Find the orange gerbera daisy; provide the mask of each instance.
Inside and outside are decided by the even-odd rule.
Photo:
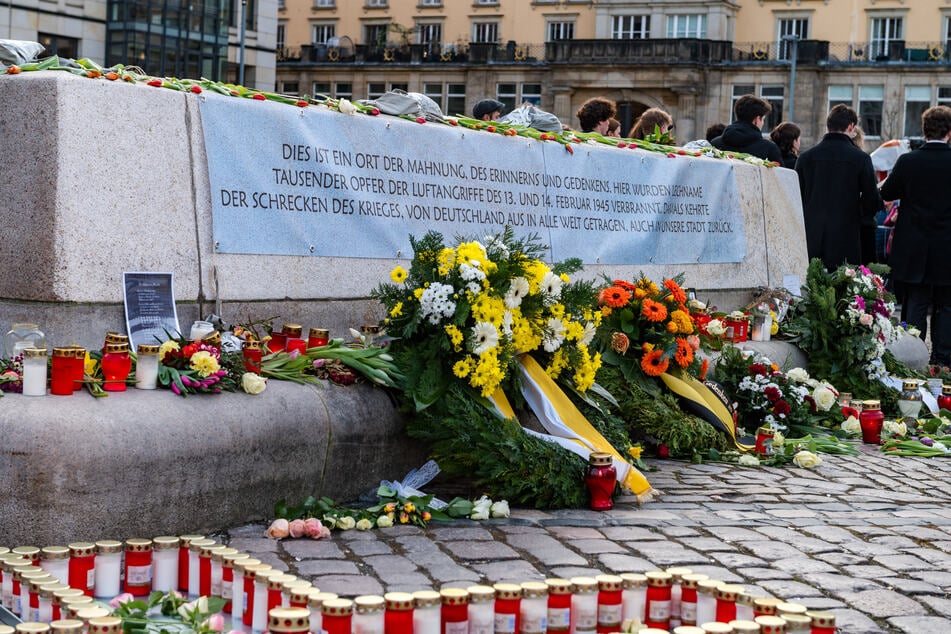
[[[674,300],[682,305],[688,300],[685,292],[675,280],[668,279],[664,280],[663,284],[670,292]]]
[[[614,286],[618,286],[632,293],[637,288],[636,285],[624,280],[615,279],[612,283]]]
[[[666,308],[662,303],[649,299],[645,298],[642,305],[642,314],[648,321],[655,322],[660,322],[666,319],[668,314]]]
[[[663,354],[662,350],[655,350],[645,354],[641,361],[641,368],[647,376],[658,376],[662,374],[668,369],[669,361]]]
[[[674,356],[675,362],[682,368],[686,368],[693,362],[694,356],[693,350],[687,341],[683,337],[678,337],[676,341],[677,345],[677,350]]]
[[[599,297],[599,303],[615,308],[623,307],[628,303],[631,298],[631,293],[627,290],[617,285],[615,285],[602,290]]]
[[[707,358],[702,359],[701,366],[698,379],[702,381],[706,379],[706,376],[709,369],[709,362]]]

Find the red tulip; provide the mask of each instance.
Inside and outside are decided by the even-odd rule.
[[[257,93],[252,96],[253,99],[258,100],[266,100],[266,98],[263,94],[259,93]]]
[[[156,79],[154,79],[147,82],[147,85],[154,87],[161,87],[163,84],[162,80]]]
[[[202,88],[197,85],[193,85],[190,87],[190,91],[195,94],[199,94],[202,92]]]
[[[423,117],[417,117],[416,120],[416,122],[420,124],[424,124],[426,123],[426,119]]]
[[[296,103],[297,106],[302,108],[308,106],[308,102],[304,100],[298,100]]]

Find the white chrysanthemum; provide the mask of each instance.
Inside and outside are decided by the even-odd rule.
[[[524,297],[528,294],[530,286],[528,280],[523,277],[517,277],[511,280],[510,287],[504,297],[504,303],[507,308],[512,309],[519,307]]]
[[[554,352],[560,348],[565,338],[565,325],[560,319],[552,317],[548,319],[543,340],[544,349],[548,352]]]
[[[586,322],[584,328],[583,334],[579,342],[581,344],[586,346],[590,345],[594,338],[596,334],[596,327],[593,322]]]
[[[447,318],[453,316],[457,305],[449,298],[455,293],[455,289],[450,285],[442,284],[437,282],[432,284],[426,288],[420,298],[420,308],[423,317],[427,317],[431,324],[438,324],[442,318]]]
[[[497,346],[499,339],[499,334],[497,328],[492,324],[488,322],[477,322],[471,331],[471,342],[474,354],[480,355]]]
[[[549,271],[544,274],[541,283],[540,288],[545,297],[550,300],[560,297],[563,282],[560,277],[553,272]]]

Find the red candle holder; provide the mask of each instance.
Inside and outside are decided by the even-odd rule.
[[[76,346],[71,346],[72,356],[70,359],[70,366],[73,379],[72,391],[78,391],[82,389],[83,385],[85,370],[86,349]]]
[[[288,353],[296,351],[302,354],[306,353],[307,345],[307,341],[301,338],[288,338],[286,342],[286,350]]]
[[[126,381],[131,371],[132,364],[128,343],[111,343],[106,346],[101,363],[104,380],[103,388],[107,391],[126,391]]]
[[[884,415],[880,410],[880,401],[874,400],[864,401],[863,409],[859,415],[859,420],[863,438],[863,442],[869,444],[882,444],[881,435],[883,427]]]
[[[263,354],[261,348],[261,342],[256,340],[248,340],[243,343],[243,348],[242,353],[244,361],[244,365],[247,372],[251,372],[257,374],[261,374],[261,369]]]
[[[124,591],[136,596],[148,596],[151,590],[152,580],[152,539],[127,539],[125,546],[125,572]]]
[[[768,427],[760,427],[756,432],[755,451],[762,455],[768,455],[772,453],[772,440],[774,437],[775,431]]]
[[[748,340],[749,332],[749,321],[746,319],[734,319],[724,318],[724,324],[726,331],[725,338],[735,343],[744,342]]]
[[[54,395],[72,395],[73,391],[73,370],[72,366],[73,356],[73,351],[69,348],[54,348],[51,363],[50,393]]]
[[[272,352],[277,352],[284,351],[287,337],[283,332],[275,332],[271,334],[270,338],[267,342],[268,349]]]
[[[307,348],[325,346],[329,344],[329,329],[321,328],[311,328],[309,331]]]
[[[951,411],[951,386],[947,385],[942,386],[942,393],[937,400],[939,409],[943,409]]]
[[[590,506],[591,510],[609,510],[613,508],[613,495],[617,479],[617,471],[613,465],[611,453],[596,452],[589,455],[589,463],[585,472],[584,480],[591,497]]]

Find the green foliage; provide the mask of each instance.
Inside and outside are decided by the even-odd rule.
[[[515,420],[502,420],[469,394],[460,393],[465,387],[453,385],[449,389],[446,397],[433,406],[416,414],[407,427],[409,435],[432,445],[431,454],[448,475],[465,475],[494,499],[507,499],[510,503],[543,509],[554,508],[579,508],[587,502],[583,483],[584,459],[555,444],[527,434]]]

